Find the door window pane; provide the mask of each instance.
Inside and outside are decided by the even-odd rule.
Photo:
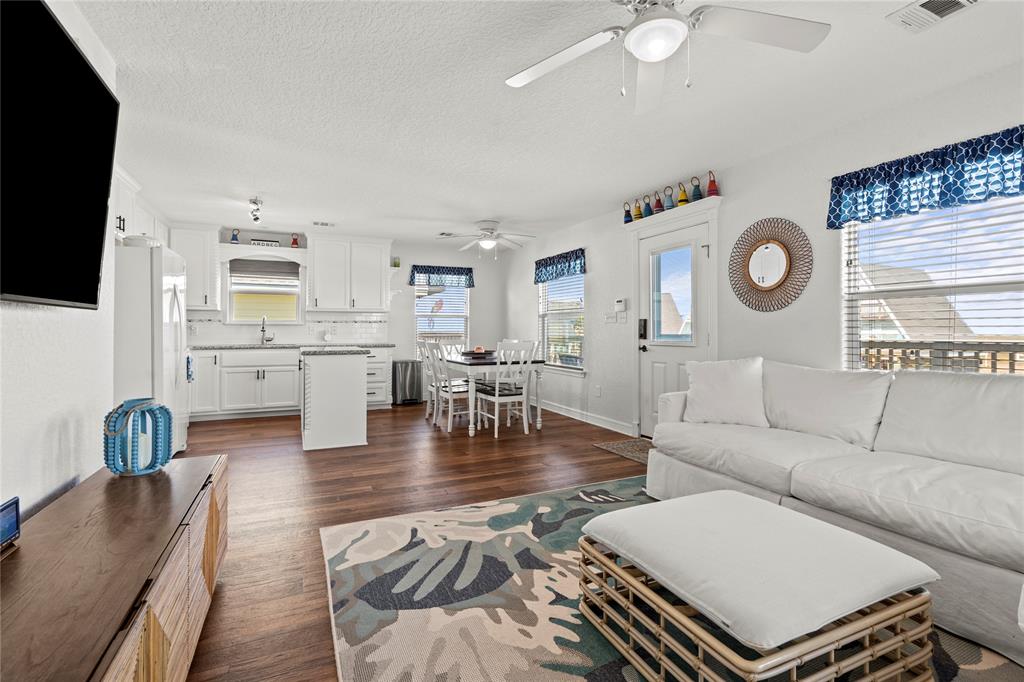
[[[693,343],[692,305],[693,275],[693,249],[692,244],[652,254],[652,311],[654,340]]]

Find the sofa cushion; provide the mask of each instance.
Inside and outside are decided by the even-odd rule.
[[[764,397],[766,414],[769,424],[773,427],[838,439],[870,450],[875,439],[892,378],[891,373],[864,371],[848,371],[816,369],[770,361],[764,361]]]
[[[951,551],[1024,573],[1024,476],[901,453],[878,451],[867,457],[845,457],[803,462],[792,473],[792,496],[817,506]]]
[[[923,371],[905,371],[897,373],[888,397],[874,449],[901,452],[1024,475],[1024,377]]]
[[[715,491],[613,511],[596,516],[585,524],[581,531],[630,560],[639,568],[746,644],[761,649],[775,647],[894,594],[937,580],[938,574],[924,563],[865,537],[771,503],[733,491]]]
[[[765,427],[769,425],[764,412],[762,358],[757,357],[733,360],[704,362],[688,361],[686,365],[689,382],[683,421],[701,423],[740,424],[756,427]]]
[[[790,494],[790,472],[797,464],[809,460],[855,454],[870,457],[870,451],[841,441],[787,430],[769,429],[727,424],[698,424],[683,422],[658,424],[655,429],[653,444],[660,452],[679,460],[730,476],[744,482],[784,495]]]

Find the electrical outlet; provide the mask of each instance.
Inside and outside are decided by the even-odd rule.
[[[594,389],[594,393],[595,397],[601,397],[602,393],[602,389],[601,385],[595,385]]]

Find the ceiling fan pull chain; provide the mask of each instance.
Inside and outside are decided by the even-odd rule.
[[[691,49],[690,45],[693,40],[692,34],[687,41],[686,39],[687,59],[687,75],[685,83],[685,88],[692,88],[691,72],[692,62],[691,53]]]
[[[624,97],[626,96],[625,79],[625,45],[623,40],[621,48],[621,79],[620,96]]]

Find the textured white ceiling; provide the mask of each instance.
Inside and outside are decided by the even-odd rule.
[[[989,1],[918,36],[887,23],[883,17],[904,2],[732,2],[726,3],[831,22],[833,32],[813,54],[803,55],[752,44],[698,35],[693,42],[694,88],[684,89],[685,49],[670,60],[664,106],[647,116],[634,117],[631,98],[619,97],[621,51],[616,42],[520,90],[508,88],[502,81],[514,72],[606,26],[627,23],[629,14],[609,2],[582,2],[83,2],[81,10],[117,61],[121,120],[118,157],[144,187],[144,195],[172,220],[233,225],[247,222],[246,199],[257,192],[265,200],[263,226],[312,229],[311,220],[335,221],[338,230],[407,238],[467,227],[475,220],[494,217],[515,231],[537,232],[617,208],[624,199],[711,168],[727,168],[897,103],[1021,60],[1024,3]],[[627,56],[627,89],[636,72]]]

